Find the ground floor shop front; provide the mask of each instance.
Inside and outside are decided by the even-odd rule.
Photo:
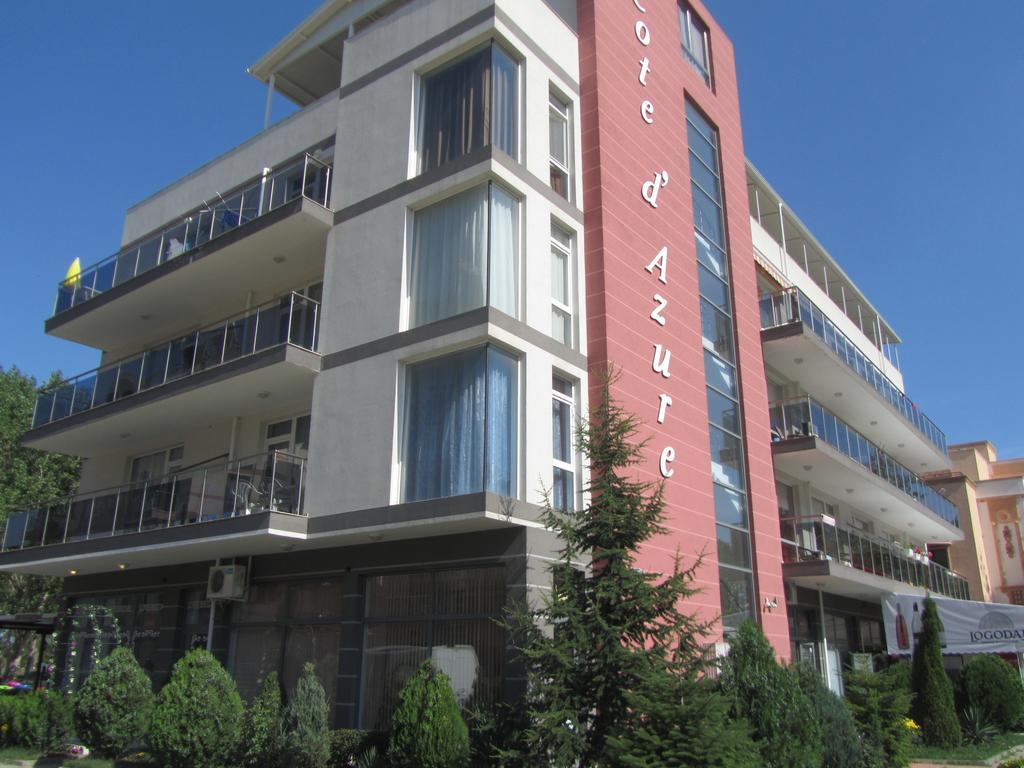
[[[477,533],[233,559],[233,563],[246,568],[248,585],[243,600],[209,600],[206,593],[211,562],[190,563],[166,568],[129,568],[119,572],[69,578],[66,583],[66,603],[56,647],[57,684],[74,690],[100,657],[116,644],[129,645],[157,688],[167,681],[174,663],[192,648],[209,648],[232,674],[243,697],[250,700],[270,672],[278,673],[287,694],[292,691],[305,662],[312,662],[329,700],[334,727],[378,728],[386,725],[403,682],[427,658],[447,673],[462,703],[489,704],[519,694],[523,678],[511,657],[502,619],[508,605],[534,598],[543,585],[553,543],[542,530],[511,528]]]

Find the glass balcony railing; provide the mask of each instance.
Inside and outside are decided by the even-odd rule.
[[[835,525],[819,516],[782,518],[780,522],[784,563],[829,560],[868,573],[930,590],[948,597],[966,600],[970,599],[968,582],[964,577],[942,566],[932,562],[926,554],[918,554],[904,546],[840,525]]]
[[[809,397],[799,397],[770,404],[770,418],[773,442],[809,436],[814,436],[825,441],[835,448],[896,488],[925,506],[944,520],[959,528],[958,509],[947,499],[936,492],[912,472],[854,429]]]
[[[318,344],[319,303],[296,292],[144,351],[136,355],[77,376],[42,391],[37,395],[33,419],[34,428],[129,397],[217,366],[280,345],[287,344],[315,351]]]
[[[71,497],[9,514],[4,533],[3,547],[5,551],[95,539],[206,522],[266,511],[303,515],[304,487],[306,467],[305,458],[276,451],[215,466],[202,466],[153,479]]]
[[[859,351],[854,343],[834,325],[820,309],[795,287],[776,293],[762,296],[760,300],[761,328],[766,329],[801,322],[816,335],[853,370],[887,400],[896,411],[945,455],[947,451],[946,435],[924,413],[871,362]]]
[[[58,314],[87,301],[134,277],[154,268],[248,223],[300,197],[305,197],[327,208],[329,202],[332,168],[307,154],[303,159],[275,172],[269,169],[226,196],[218,196],[218,201],[204,205],[151,237],[84,269],[80,275],[59,283],[53,315]]]

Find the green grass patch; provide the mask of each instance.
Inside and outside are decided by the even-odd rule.
[[[1007,733],[998,736],[988,743],[977,745],[963,745],[957,748],[937,747],[932,747],[921,745],[914,745],[911,749],[911,761],[941,761],[965,764],[979,763],[992,758],[1009,749],[1016,746],[1024,745],[1024,734],[1014,733]]]
[[[148,757],[133,757],[116,761],[94,757],[78,759],[42,756],[37,750],[18,747],[0,748],[0,766],[9,765],[16,765],[20,762],[29,761],[39,768],[98,768],[150,768],[155,765]]]

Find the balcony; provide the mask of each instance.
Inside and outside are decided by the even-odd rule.
[[[322,277],[327,232],[334,223],[328,206],[332,168],[307,155],[282,169],[263,173],[213,203],[207,203],[154,234],[84,270],[79,276],[59,283],[53,316],[46,322],[47,333],[102,349],[115,349],[140,344],[155,326],[173,331],[217,304],[242,303],[250,292],[267,295],[309,276],[310,283]]]
[[[948,466],[946,436],[900,389],[896,387],[818,307],[795,287],[778,293],[763,296],[760,301],[763,350],[766,363],[822,398],[834,398],[836,410],[879,443],[900,454],[901,459],[916,466]]]
[[[130,447],[123,441],[133,434],[138,438],[164,431],[169,435],[186,425],[228,414],[242,415],[247,406],[255,411],[264,393],[275,393],[274,405],[281,406],[288,397],[308,407],[313,377],[320,366],[317,354],[320,303],[296,293],[291,294],[158,345],[127,358],[80,375],[38,393],[31,428],[22,441],[26,446],[88,456],[114,438],[120,447]]]
[[[165,542],[215,538],[219,532],[233,537],[265,531],[269,523],[281,528],[296,527],[304,532],[305,518],[304,504],[306,473],[306,458],[277,451],[215,465],[204,465],[151,480],[72,496],[9,514],[1,543],[5,553],[25,553],[4,557],[29,562],[63,559],[77,566],[77,557],[108,552],[120,558],[127,549]],[[289,524],[288,520],[300,518],[302,523]]]
[[[915,534],[939,540],[960,539],[958,510],[951,502],[937,493],[916,475],[875,444],[809,397],[800,397],[771,404],[770,412],[775,468],[808,482],[836,498],[848,498],[862,511],[899,528],[917,528]]]
[[[887,579],[957,599],[970,599],[968,583],[964,577],[933,562],[924,554],[918,554],[902,545],[835,523],[830,517],[813,516],[784,518],[780,521],[785,578],[793,580],[806,580],[819,584],[826,578],[846,581],[843,585],[827,584],[828,590],[861,597],[870,595],[874,586],[881,592],[894,592],[892,585],[879,584],[877,579]],[[874,576],[866,579],[853,572]],[[810,562],[820,567],[807,566]]]

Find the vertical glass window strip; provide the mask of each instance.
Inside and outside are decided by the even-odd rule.
[[[489,345],[422,362],[407,367],[403,439],[403,502],[488,491],[512,497],[516,492],[518,400],[517,359]]]
[[[498,45],[489,45],[423,78],[421,92],[420,173],[426,172],[487,146],[493,145],[513,157],[517,158],[518,126],[517,111],[518,91],[517,80],[518,66]]]
[[[682,45],[685,57],[706,83],[710,86],[710,62],[708,38],[708,28],[700,18],[696,16],[690,8],[684,4],[679,7],[679,13]]]
[[[572,383],[557,376],[552,377],[552,444],[553,474],[551,498],[552,508],[570,511],[574,510],[575,492],[573,443],[574,417],[574,387]]]
[[[714,498],[723,626],[727,633],[735,630],[742,621],[753,617],[754,593],[745,471],[745,444],[736,381],[734,331],[717,138],[717,132],[689,102],[687,108],[687,128],[694,213],[694,230],[701,300],[701,320],[705,354],[705,371]],[[706,28],[696,25],[688,9],[681,9],[681,20],[684,25],[684,48],[688,39],[694,44],[687,49],[692,64],[699,53],[706,72]]]
[[[573,236],[553,224],[551,231],[551,284],[552,306],[552,336],[556,341],[571,346],[573,342],[572,291],[573,270],[572,266]]]
[[[566,199],[570,199],[571,117],[571,105],[552,93],[549,97],[549,143],[550,165],[550,185],[555,192]]]
[[[416,327],[488,305],[500,310],[513,317],[518,317],[519,231],[519,202],[499,185],[488,183],[458,194],[415,213],[409,261],[408,287],[410,327]]]

